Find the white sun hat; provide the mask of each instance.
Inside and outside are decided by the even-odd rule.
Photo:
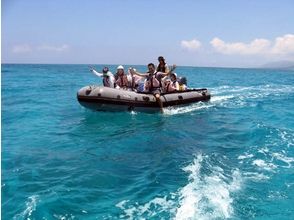
[[[120,69],[124,70],[124,67],[121,65],[120,64],[117,68],[118,71]]]
[[[171,73],[171,75],[175,75],[173,76],[177,77],[177,73]]]

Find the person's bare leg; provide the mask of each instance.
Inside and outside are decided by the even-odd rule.
[[[155,96],[156,100],[159,105],[161,113],[163,113],[163,104],[160,98],[160,94],[155,94]]]

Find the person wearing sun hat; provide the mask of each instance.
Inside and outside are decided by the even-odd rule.
[[[120,64],[117,68],[116,79],[116,84],[117,88],[121,88],[126,89],[129,87],[129,84],[127,76],[124,72],[124,67],[121,65]]]
[[[106,87],[114,88],[116,87],[115,83],[115,79],[112,73],[110,72],[108,67],[104,67],[102,70],[102,73],[97,72],[94,68],[91,68],[90,71],[96,75],[103,78],[103,85]]]
[[[180,89],[179,82],[178,84],[177,78],[177,74],[175,73],[171,73],[170,75],[170,79],[165,81],[165,90],[166,92],[170,92],[179,91]]]

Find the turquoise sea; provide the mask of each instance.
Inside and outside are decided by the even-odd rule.
[[[76,98],[77,89],[87,85],[101,84],[101,79],[90,73],[87,65],[21,65],[3,64],[2,69],[2,170],[1,196],[2,219],[164,219],[294,219],[294,71],[261,69],[213,68],[178,67],[176,73],[188,77],[188,86],[198,88],[208,87],[213,96],[209,102],[193,104],[189,106],[165,109],[164,114],[151,114],[136,112],[93,112],[80,106]],[[135,66],[138,70],[145,71],[146,66]],[[95,65],[99,71],[104,66]],[[113,72],[116,66],[109,66]]]

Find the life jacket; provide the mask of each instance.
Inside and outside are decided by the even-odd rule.
[[[116,86],[115,80],[112,74],[111,73],[108,75],[104,75],[103,78],[103,83],[104,87],[111,87],[115,88]]]
[[[174,85],[178,82],[176,81],[172,81],[174,82],[170,81],[169,81],[166,86],[166,92],[171,92],[176,91],[176,85]]]
[[[179,91],[183,91],[187,90],[187,86],[184,84],[180,85],[179,86]]]
[[[187,85],[187,81],[186,77],[180,77],[179,76],[178,81],[180,85],[185,84]]]
[[[157,71],[157,72],[161,72],[165,73],[166,68],[166,64],[165,62],[163,66],[159,65],[158,64]]]
[[[156,74],[158,72],[156,72],[154,73],[149,76],[148,76],[147,80],[147,84],[149,82],[150,84],[148,89],[150,93],[151,92],[156,89],[161,88],[161,83],[158,79],[157,81]],[[156,82],[158,85],[159,86],[154,85]]]
[[[116,83],[119,87],[125,88],[128,87],[128,83],[127,76],[125,75],[121,75],[123,76],[118,76],[118,80],[117,78]]]
[[[158,79],[158,72],[157,70],[154,74],[154,76],[157,80],[159,83],[159,87],[162,88],[162,78]]]
[[[179,89],[180,91],[184,91],[187,90],[187,81],[186,77],[180,77],[179,79],[178,77]]]
[[[110,87],[110,77],[108,76],[104,77],[103,78],[103,83],[104,87]]]

